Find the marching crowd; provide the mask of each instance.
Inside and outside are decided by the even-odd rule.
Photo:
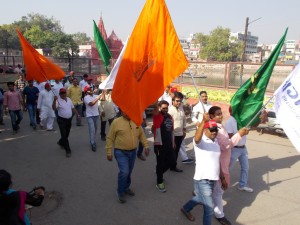
[[[60,138],[57,143],[61,148],[65,149],[66,157],[71,157],[72,152],[68,140],[72,123],[72,117],[76,117],[76,126],[82,126],[82,117],[86,118],[88,128],[91,150],[96,152],[97,130],[100,118],[100,132],[101,140],[105,142],[105,148],[108,161],[112,161],[113,157],[116,159],[119,171],[116,195],[119,202],[125,203],[128,196],[134,196],[135,192],[131,188],[131,174],[133,170],[136,157],[144,161],[149,153],[149,145],[145,136],[146,114],[141,115],[143,122],[141,126],[137,126],[126,114],[113,103],[111,96],[111,90],[100,91],[93,83],[93,78],[85,74],[79,83],[72,70],[66,83],[57,80],[52,86],[47,82],[25,81],[22,74],[16,82],[7,82],[8,91],[0,90],[0,125],[4,125],[3,120],[3,112],[10,115],[13,134],[17,135],[23,116],[23,111],[28,111],[31,127],[35,130],[39,128],[50,132],[54,130],[53,125],[56,118],[60,133]],[[248,187],[248,155],[246,146],[247,128],[237,129],[237,123],[232,115],[223,126],[222,124],[223,115],[220,107],[211,105],[208,101],[208,97],[206,91],[200,91],[201,100],[192,109],[192,120],[196,130],[193,140],[193,144],[195,155],[195,168],[193,197],[182,206],[180,210],[190,222],[196,220],[191,211],[197,205],[202,205],[204,210],[203,217],[203,225],[211,225],[213,216],[223,225],[231,224],[224,214],[222,199],[224,191],[230,186],[230,173],[237,158],[241,169],[238,190],[245,192],[253,192],[252,188]],[[154,136],[154,151],[156,158],[156,188],[163,193],[167,191],[163,176],[167,169],[179,174],[184,171],[177,166],[178,156],[180,155],[183,163],[194,163],[193,159],[187,155],[185,138],[187,131],[186,117],[182,104],[184,98],[183,94],[170,86],[167,86],[164,92],[157,102],[157,107],[153,114],[153,123],[151,130]],[[0,170],[0,222],[4,221],[3,215],[9,211],[14,212],[14,206],[6,207],[12,200],[7,197],[7,191],[10,185],[10,174],[6,171]],[[109,125],[109,132],[105,133],[107,121]]]

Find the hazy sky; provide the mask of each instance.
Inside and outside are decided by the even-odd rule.
[[[299,20],[300,0],[274,0],[270,1],[264,0],[252,0],[248,1],[240,0],[216,0],[212,1],[194,0],[165,0],[176,30],[179,37],[187,37],[192,33],[200,32],[207,34],[218,26],[225,28],[229,28],[232,32],[244,31],[246,18],[248,16],[250,22],[258,18],[263,17],[249,25],[249,31],[255,36],[259,36],[259,43],[271,44],[277,42],[283,34],[287,26],[289,29],[287,39],[295,40],[300,40],[300,29]],[[101,13],[108,36],[110,35],[113,29],[120,39],[125,41],[132,31],[140,13],[145,3],[145,0],[61,0],[9,0],[1,3],[0,24],[8,24],[20,19],[30,13],[39,13],[48,17],[53,17],[60,22],[66,33],[86,32],[88,36],[93,37],[93,19],[98,23]]]

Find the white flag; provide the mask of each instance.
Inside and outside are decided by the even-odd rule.
[[[127,38],[127,40],[116,62],[116,63],[111,71],[110,75],[99,85],[99,89],[113,89],[113,88],[117,73],[118,73],[119,67],[121,63],[123,55],[127,46],[128,40]]]
[[[284,130],[288,137],[295,147],[300,154],[300,94],[300,64],[298,64],[290,74],[279,88],[274,92],[275,98],[275,102],[274,107],[278,121]]]

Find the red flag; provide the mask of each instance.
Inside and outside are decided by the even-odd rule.
[[[165,87],[171,83],[175,79],[188,67],[188,63],[181,46],[164,0],[147,0],[130,37],[118,72],[116,78],[112,94],[113,101],[129,116],[131,120],[140,125],[142,121],[142,114],[146,107],[153,103],[161,96],[164,91]]]
[[[35,80],[41,82],[52,79],[57,80],[55,79],[59,80],[62,79],[65,75],[64,71],[62,69],[52,62],[35,50],[25,38],[17,28],[16,30],[17,32],[22,46],[24,63],[26,68],[26,80]]]

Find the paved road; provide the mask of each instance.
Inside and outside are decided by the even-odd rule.
[[[30,129],[27,114],[25,112],[20,131],[17,135],[12,135],[9,118],[5,117],[6,126],[0,126],[0,168],[5,168],[13,174],[15,189],[29,190],[35,185],[44,185],[47,189],[47,197],[42,207],[31,209],[31,219],[34,225],[158,225],[191,224],[178,210],[192,196],[194,164],[178,166],[185,171],[180,174],[169,172],[165,174],[167,193],[160,193],[155,187],[155,156],[152,151],[146,162],[137,159],[133,175],[132,188],[136,191],[136,196],[127,199],[127,203],[121,205],[116,199],[117,168],[116,161],[107,162],[104,150],[104,145],[99,136],[97,152],[93,152],[89,149],[87,124],[81,127],[73,126],[70,137],[71,146],[73,153],[71,158],[66,158],[64,152],[56,143],[59,137],[59,130],[52,132],[38,130],[34,131]],[[224,196],[226,216],[236,225],[298,225],[300,205],[300,157],[288,139],[268,134],[258,135],[257,131],[252,131],[249,136],[247,144],[249,152],[250,164],[250,186],[254,188],[254,193],[244,193],[237,190],[236,186],[239,174],[238,164],[232,174],[232,185]],[[197,221],[193,224],[202,224],[202,207],[198,206],[193,211]],[[190,127],[186,143],[190,143],[194,130]],[[147,127],[148,140],[152,143],[152,137]],[[188,153],[192,155],[191,144],[188,144]],[[214,220],[214,225],[219,224]]]

